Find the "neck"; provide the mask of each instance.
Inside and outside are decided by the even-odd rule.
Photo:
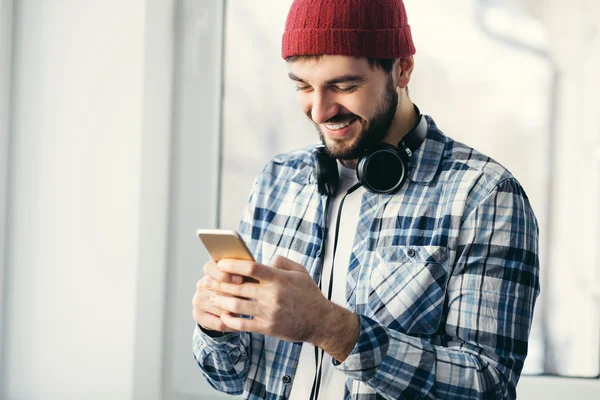
[[[383,140],[383,142],[396,146],[410,131],[418,121],[418,115],[411,100],[407,97],[400,97],[398,107],[396,113],[389,130]]]
[[[414,126],[418,120],[418,116],[413,104],[409,97],[405,93],[404,89],[401,89],[401,94],[399,95],[398,106],[388,132],[384,138],[383,142],[396,146]],[[358,159],[354,159],[352,160],[341,160],[342,165],[348,168],[356,169],[358,163]]]

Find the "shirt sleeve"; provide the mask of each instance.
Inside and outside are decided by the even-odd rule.
[[[242,394],[249,367],[249,358],[247,354],[248,343],[247,343],[249,335],[242,333],[229,333],[220,337],[212,337],[202,331],[197,324],[193,336],[193,353],[198,365],[211,386],[222,392],[230,394]]]
[[[363,381],[386,399],[406,398],[411,399],[516,399],[516,387],[526,356],[534,306],[539,290],[538,225],[525,193],[513,178],[498,184],[465,219],[459,233],[457,253],[448,283],[446,297],[447,313],[442,342],[444,346],[436,346],[425,340],[392,330],[365,316],[360,316],[360,333],[358,341],[348,358],[342,364],[334,360],[334,365],[353,379]]]

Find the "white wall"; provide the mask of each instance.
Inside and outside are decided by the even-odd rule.
[[[0,397],[8,399],[130,399],[142,368],[135,369],[144,359],[141,353],[152,350],[135,348],[136,334],[141,334],[137,316],[145,315],[136,289],[143,286],[144,265],[139,264],[141,217],[151,214],[142,203],[141,193],[151,194],[147,155],[152,154],[155,144],[144,142],[144,127],[149,126],[151,136],[164,126],[164,109],[158,109],[158,124],[152,125],[144,110],[162,103],[145,100],[145,96],[168,94],[168,88],[153,92],[146,79],[153,70],[145,68],[145,59],[158,59],[146,53],[146,5],[144,1],[15,1],[12,136],[9,202],[7,280],[4,350],[4,384],[0,391]],[[149,204],[158,207],[165,204],[160,195]],[[163,339],[152,334],[149,345]],[[161,330],[156,324],[147,328]]]

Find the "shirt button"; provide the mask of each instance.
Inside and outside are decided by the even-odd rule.
[[[416,252],[413,248],[409,248],[407,252],[408,256],[412,258],[415,257]]]
[[[285,384],[287,384],[291,382],[291,377],[289,375],[285,375],[282,379],[282,382]]]

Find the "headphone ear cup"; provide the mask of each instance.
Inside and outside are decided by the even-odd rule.
[[[394,193],[400,189],[406,180],[410,169],[410,159],[406,153],[403,154],[404,150],[386,143],[379,143],[363,155],[360,159],[357,166],[357,177],[361,184],[369,191],[380,194],[390,194]]]
[[[315,167],[315,171],[319,193],[323,195],[331,196],[335,194],[339,185],[339,177],[337,161],[326,152],[325,146],[321,145],[313,150],[312,157]]]

